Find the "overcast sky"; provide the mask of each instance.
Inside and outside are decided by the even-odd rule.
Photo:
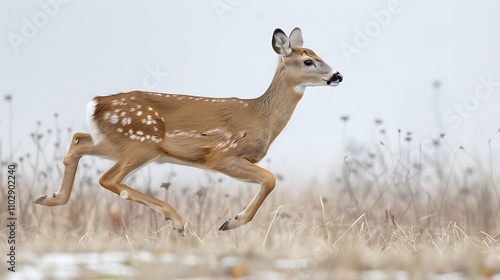
[[[500,103],[500,2],[492,0],[476,1],[387,0],[367,1],[249,1],[241,0],[191,1],[70,1],[66,0],[14,1],[1,0],[0,5],[0,95],[13,95],[14,148],[9,147],[8,134],[1,134],[2,154],[14,150],[17,157],[34,147],[28,135],[40,120],[44,129],[53,127],[54,113],[58,113],[61,127],[72,127],[73,131],[86,131],[85,104],[94,96],[128,91],[140,88],[155,91],[219,97],[235,96],[245,98],[257,97],[265,91],[273,76],[278,59],[270,44],[273,30],[278,27],[289,33],[296,25],[302,29],[305,47],[311,48],[329,64],[344,75],[344,82],[336,88],[312,88],[307,90],[291,121],[271,147],[268,156],[273,162],[263,164],[296,182],[310,182],[312,178],[327,180],[334,169],[339,167],[345,154],[342,148],[346,143],[377,143],[380,136],[374,134],[374,119],[381,119],[389,137],[397,140],[397,130],[410,131],[415,139],[423,141],[442,129],[453,146],[463,145],[478,155],[484,154],[491,137],[493,152],[499,153]],[[8,103],[2,98],[0,105],[0,129],[9,131]],[[350,117],[347,127],[339,120],[343,114]],[[197,170],[185,169],[199,177]]]

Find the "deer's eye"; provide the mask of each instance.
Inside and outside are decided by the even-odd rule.
[[[308,59],[309,60],[305,60],[304,63],[306,66],[311,66],[313,64],[312,60]]]

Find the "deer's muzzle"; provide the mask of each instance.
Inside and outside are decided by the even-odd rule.
[[[343,81],[343,76],[338,72],[337,72],[333,74],[331,78],[327,81],[327,84],[330,85],[332,83],[339,83]]]

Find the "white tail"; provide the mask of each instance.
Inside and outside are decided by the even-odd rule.
[[[167,219],[172,221],[174,229],[183,234],[184,224],[178,212],[169,204],[133,189],[123,183],[125,178],[139,168],[152,161],[196,166],[218,171],[234,178],[261,184],[260,190],[244,210],[225,222],[219,229],[224,230],[233,229],[251,221],[262,203],[275,186],[275,177],[271,172],[256,165],[266,154],[270,145],[287,123],[307,86],[337,86],[342,80],[342,75],[332,69],[311,50],[302,47],[303,40],[300,29],[295,28],[288,37],[280,28],[275,30],[272,39],[272,47],[280,57],[277,69],[271,84],[262,96],[252,99],[199,97],[193,96],[136,91],[95,98],[88,105],[87,114],[92,133],[74,133],[69,150],[64,159],[64,173],[60,189],[51,195],[43,195],[34,203],[50,206],[66,204],[69,199],[79,160],[85,154],[113,159],[117,163],[100,178],[99,183],[105,188],[128,200],[139,202],[159,212]]]

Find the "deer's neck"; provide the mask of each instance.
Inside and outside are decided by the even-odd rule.
[[[271,142],[273,141],[286,125],[290,119],[298,103],[302,97],[302,93],[297,93],[294,89],[296,85],[293,78],[287,73],[287,69],[280,63],[269,87],[263,95],[256,99],[257,106],[261,112],[264,119],[264,122],[268,124],[268,128],[271,133]]]

